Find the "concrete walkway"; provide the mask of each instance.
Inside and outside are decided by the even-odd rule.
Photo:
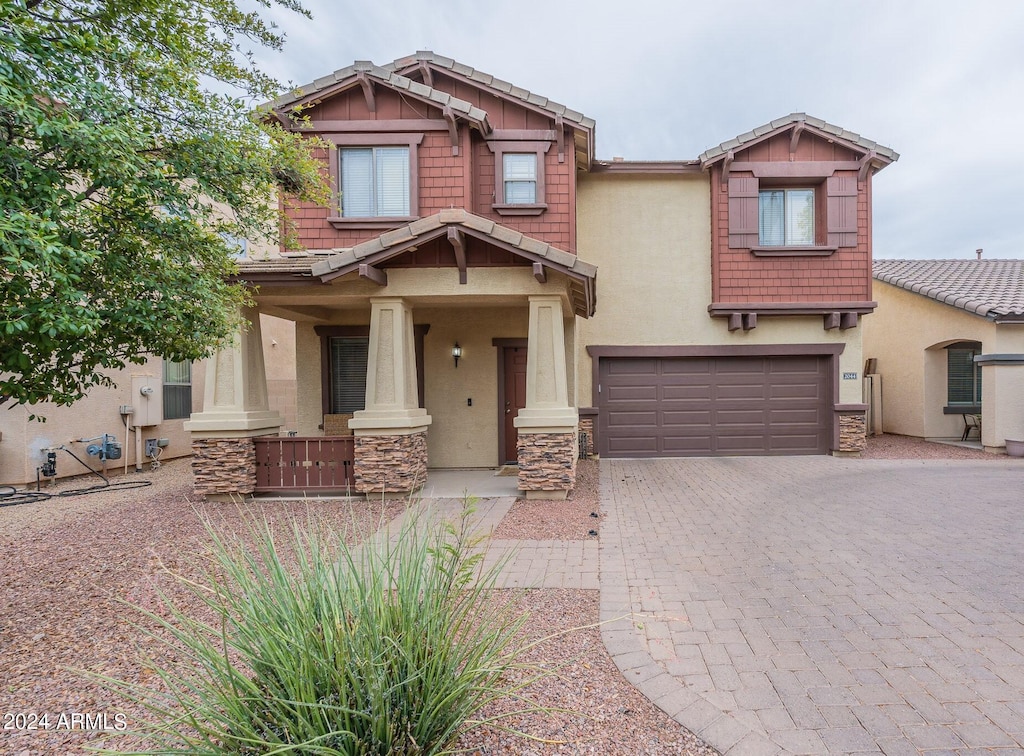
[[[599,543],[595,540],[526,540],[488,539],[483,568],[486,570],[501,562],[501,570],[495,588],[567,588],[597,590],[599,586]],[[480,498],[476,503],[472,521],[477,534],[485,535],[494,531],[515,502],[515,496]],[[443,517],[453,522],[457,520],[466,504],[463,497],[436,498],[425,496],[417,506],[425,507],[430,516]],[[389,532],[398,533],[406,516],[412,513],[407,510],[387,527]]]
[[[880,461],[815,457],[602,461],[601,465],[602,525],[600,554],[602,615],[605,643],[626,677],[663,709],[724,754],[826,753],[947,754],[1024,754],[1024,462]]]

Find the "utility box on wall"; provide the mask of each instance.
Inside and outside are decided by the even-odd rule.
[[[134,408],[134,412],[128,417],[131,427],[141,427],[157,425],[163,423],[163,409],[162,384],[159,378],[151,375],[133,375],[131,379],[131,386],[130,405]]]

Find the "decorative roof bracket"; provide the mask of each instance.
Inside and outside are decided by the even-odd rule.
[[[536,261],[532,266],[534,276],[538,282],[542,284],[546,283],[546,271],[544,265]]]
[[[797,149],[800,138],[804,130],[804,122],[799,120],[795,125],[792,131],[789,150],[791,156],[795,154]]]
[[[359,265],[358,271],[361,278],[371,281],[381,287],[387,286],[388,281],[386,271],[369,264],[364,263]]]
[[[558,155],[558,163],[564,163],[565,159],[565,145],[564,120],[560,114],[555,114],[555,122],[556,140]]]
[[[456,118],[450,107],[445,106],[442,112],[444,117],[448,124],[449,133],[451,142],[453,156],[459,156],[459,146],[458,127]]]
[[[722,179],[723,189],[727,186],[729,173],[730,169],[735,157],[734,152],[730,150],[727,152],[722,164]]]
[[[370,80],[365,71],[359,71],[356,75],[356,79],[361,87],[366,101],[367,107],[370,112],[375,112],[375,95],[373,82]]]
[[[467,267],[465,237],[463,232],[459,229],[449,225],[447,232],[447,237],[454,250],[456,263],[459,271],[459,280],[460,284],[467,284]]]
[[[434,85],[432,71],[430,67],[426,61],[420,61],[418,69],[422,74],[424,83],[428,86],[433,87]]]
[[[860,161],[860,166],[858,176],[858,181],[864,181],[867,177],[872,165],[873,160],[877,159],[877,152],[872,150],[865,154]]]

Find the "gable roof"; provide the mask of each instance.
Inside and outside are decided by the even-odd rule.
[[[562,118],[585,129],[593,130],[596,124],[594,120],[557,102],[536,94],[454,60],[430,51],[417,51],[415,54],[398,59],[382,66],[385,70],[398,72],[411,70],[421,63],[429,64],[450,74],[454,74],[502,97],[513,98]]]
[[[881,259],[873,262],[873,275],[875,279],[929,298],[996,322],[1024,322],[1024,260],[991,259],[987,260],[915,260]]]
[[[297,108],[358,85],[362,77],[414,97],[424,102],[452,112],[455,116],[464,118],[477,125],[485,135],[491,131],[486,112],[466,101],[378,66],[369,61],[357,61],[352,64],[279,97],[265,106],[275,112]]]
[[[430,51],[419,51],[413,55],[398,59],[380,67],[369,61],[359,61],[293,90],[262,106],[266,110],[278,114],[281,121],[286,121],[285,111],[311,104],[357,85],[369,82],[386,86],[446,110],[457,118],[461,117],[471,122],[487,137],[492,131],[486,111],[433,86],[431,71],[435,70],[455,79],[460,79],[501,99],[515,102],[526,108],[542,113],[554,121],[569,125],[573,129],[577,165],[588,170],[594,158],[594,120],[557,102]],[[425,79],[422,83],[411,78],[418,74]]]
[[[884,166],[899,159],[899,154],[893,150],[845,129],[804,113],[792,113],[751,130],[706,151],[700,155],[699,159],[703,167],[725,157],[728,153],[744,149],[800,124],[804,128],[827,139],[838,141],[855,150],[864,154],[876,153],[874,158]]]
[[[271,265],[261,262],[239,265],[243,279],[245,272],[294,273],[300,268],[324,283],[360,269],[361,265],[374,265],[384,262],[428,241],[457,232],[477,238],[565,275],[569,281],[574,310],[585,318],[593,315],[596,307],[596,281],[597,267],[581,260],[575,255],[517,231],[461,209],[446,209],[434,215],[422,218],[327,257],[319,257],[313,261],[306,257],[302,262],[275,263]]]

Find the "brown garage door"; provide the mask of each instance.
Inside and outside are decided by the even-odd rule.
[[[601,455],[612,457],[822,454],[829,452],[831,432],[829,361],[819,356],[604,358],[600,359],[599,438]]]

